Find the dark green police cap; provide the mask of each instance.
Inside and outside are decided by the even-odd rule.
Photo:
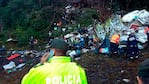
[[[69,47],[68,43],[67,43],[62,39],[54,39],[51,44],[50,47],[51,48],[59,49],[65,51],[69,50],[68,49],[68,45]]]

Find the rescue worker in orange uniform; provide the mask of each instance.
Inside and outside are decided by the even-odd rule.
[[[120,37],[120,34],[115,34],[111,37],[110,44],[110,50],[111,54],[118,54],[118,49]]]

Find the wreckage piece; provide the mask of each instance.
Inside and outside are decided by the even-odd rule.
[[[144,9],[145,10],[141,10],[138,15],[138,19],[137,20],[143,25],[149,25],[149,12],[148,11]]]
[[[122,21],[125,22],[132,22],[135,17],[138,16],[139,10],[135,10],[133,11],[128,13],[122,17]]]
[[[125,22],[131,23],[133,20],[137,20],[143,25],[149,25],[149,12],[148,11],[144,9],[145,10],[135,10],[131,12],[128,13],[122,17],[122,21]]]

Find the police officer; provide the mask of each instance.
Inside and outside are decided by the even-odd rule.
[[[127,42],[127,57],[132,60],[135,58],[138,58],[139,50],[137,45],[138,41],[137,40],[134,32],[132,32],[129,36]]]
[[[149,58],[146,59],[142,62],[139,64],[138,69],[137,78],[138,84],[149,84],[149,65],[148,67],[149,63]]]
[[[69,56],[65,56],[66,52],[68,49],[68,45],[64,40],[60,39],[54,39],[51,44],[50,55],[49,54],[49,53],[44,54],[44,55],[41,59],[41,65],[33,68],[24,76],[21,82],[23,84],[87,84],[87,81],[85,71],[79,66],[76,63],[72,62],[71,63],[71,58]]]

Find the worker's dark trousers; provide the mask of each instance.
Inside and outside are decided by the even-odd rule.
[[[119,53],[118,52],[118,45],[115,43],[110,42],[110,50],[111,54]]]

